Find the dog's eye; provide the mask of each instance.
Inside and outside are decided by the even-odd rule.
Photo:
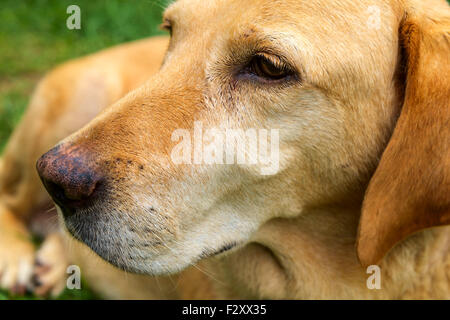
[[[167,19],[166,18],[160,26],[160,29],[163,30],[168,31],[171,37],[172,35],[172,22],[169,20]]]
[[[279,80],[284,78],[292,74],[292,72],[284,62],[278,58],[274,56],[260,53],[253,57],[250,63],[249,67],[251,72],[259,77],[270,80]]]

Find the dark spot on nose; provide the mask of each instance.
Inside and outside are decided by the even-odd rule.
[[[93,154],[88,150],[82,147],[66,146],[62,145],[54,148],[42,156],[37,162],[37,171],[45,187],[57,205],[61,207],[65,215],[70,215],[77,209],[89,206],[97,193],[101,189],[104,179],[99,167],[96,164]]]

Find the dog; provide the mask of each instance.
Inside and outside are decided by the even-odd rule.
[[[162,26],[170,35],[127,44],[64,64],[47,74],[36,89],[25,116],[13,134],[2,157],[0,176],[0,286],[20,292],[33,280],[36,294],[56,294],[64,287],[68,263],[77,264],[90,285],[105,298],[206,299],[450,299],[450,157],[449,138],[450,8],[444,0],[280,1],[178,0],[166,9]],[[278,131],[279,162],[274,173],[262,175],[263,163],[174,162],[172,156],[179,142],[200,123],[204,128]],[[35,216],[44,217],[54,200],[63,231],[48,231],[42,246],[36,252],[29,238]],[[371,270],[378,270],[379,287],[370,287]]]

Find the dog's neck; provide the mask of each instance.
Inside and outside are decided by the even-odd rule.
[[[214,265],[216,270],[221,270],[214,276],[222,281],[215,284],[226,297],[273,298],[323,299],[348,298],[364,299],[381,298],[428,298],[449,296],[450,292],[448,281],[450,265],[450,257],[448,250],[450,243],[450,235],[449,228],[439,228],[423,231],[407,239],[392,249],[379,265],[381,272],[381,289],[368,289],[367,280],[373,274],[368,274],[366,269],[361,266],[356,255],[355,245],[357,228],[360,212],[359,208],[328,209],[312,210],[295,219],[275,219],[263,226],[255,237],[255,242],[228,256],[207,262]]]

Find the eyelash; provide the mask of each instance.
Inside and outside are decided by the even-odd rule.
[[[296,74],[293,68],[292,68],[280,58],[271,54],[261,53],[256,53],[251,59],[244,70],[246,73],[258,78],[259,79],[265,81],[275,82],[282,81],[291,77]]]
[[[163,30],[168,31],[172,37],[172,23],[168,20],[164,20],[164,22],[160,25],[160,29]]]

